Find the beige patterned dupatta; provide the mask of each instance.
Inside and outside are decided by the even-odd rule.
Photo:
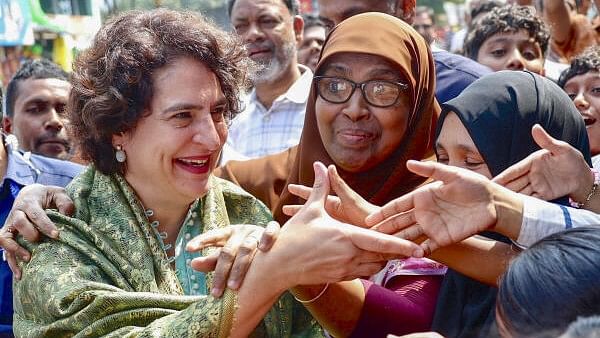
[[[70,218],[48,210],[49,215],[61,231],[59,240],[45,240],[36,245],[21,241],[32,253],[32,260],[23,266],[22,280],[14,283],[14,330],[16,336],[30,337],[47,336],[106,336],[199,337],[227,337],[231,328],[236,300],[235,292],[227,291],[219,300],[209,296],[185,296],[176,275],[172,269],[161,243],[129,185],[119,176],[106,176],[90,167],[70,184],[67,189],[76,206],[76,213]],[[266,224],[271,218],[267,208],[256,199],[232,184],[217,178],[212,178],[211,189],[198,205],[197,226],[203,227],[203,231],[238,223]],[[284,294],[254,332],[254,336],[277,337],[306,336],[322,336],[321,329],[299,304],[294,304],[289,294]],[[206,294],[211,286],[210,274],[207,278]]]

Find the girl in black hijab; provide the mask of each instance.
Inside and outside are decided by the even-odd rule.
[[[461,166],[481,173],[491,178],[536,151],[540,149],[531,136],[531,129],[537,122],[554,138],[567,142],[579,150],[590,165],[589,146],[584,122],[567,95],[551,81],[532,73],[524,71],[501,71],[483,77],[466,88],[459,96],[443,105],[436,134],[436,152],[439,162]],[[441,286],[435,312],[432,329],[449,337],[498,337],[494,312],[497,289],[478,282],[453,270],[449,269]],[[508,238],[494,233],[486,233],[481,235],[500,241],[509,242]],[[458,140],[458,135],[465,130],[471,138],[465,142]],[[568,205],[568,197],[563,197],[552,202]],[[449,126],[457,117],[461,122],[451,130]],[[443,142],[454,144],[449,146]]]

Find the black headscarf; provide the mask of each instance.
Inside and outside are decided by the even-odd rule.
[[[566,142],[582,152],[587,162],[591,165],[590,152],[587,134],[583,120],[573,103],[563,90],[551,81],[538,75],[525,71],[501,71],[483,77],[470,85],[457,97],[443,104],[436,134],[438,138],[444,120],[449,112],[453,112],[459,117],[486,163],[492,175],[496,176],[507,168],[540,149],[531,136],[531,129],[537,122],[553,137]],[[440,291],[433,322],[432,329],[448,337],[493,337],[498,335],[495,325],[495,303],[497,289],[478,282],[450,269],[445,277]],[[510,241],[505,237],[494,233],[483,233],[487,237],[506,242]],[[564,197],[553,201],[562,204],[568,203],[568,198]]]

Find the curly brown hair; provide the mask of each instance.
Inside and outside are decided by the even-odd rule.
[[[73,135],[81,148],[83,158],[92,162],[100,172],[107,174],[117,173],[125,174],[125,165],[116,161],[112,140],[113,135],[132,130],[146,113],[153,94],[152,73],[158,69],[167,65],[179,57],[186,56],[192,57],[202,62],[217,76],[223,93],[228,102],[228,112],[225,117],[230,120],[242,109],[239,96],[248,81],[248,70],[252,68],[252,63],[247,57],[242,43],[235,35],[225,32],[199,14],[162,9],[147,11],[132,11],[126,12],[108,21],[96,35],[90,48],[82,52],[76,59],[72,76],[72,88],[68,105]]]

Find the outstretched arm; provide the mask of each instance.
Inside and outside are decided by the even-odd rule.
[[[549,24],[551,32],[551,36],[554,41],[559,44],[565,43],[565,41],[571,37],[571,17],[565,1],[563,0],[545,0],[543,11],[545,21]]]

